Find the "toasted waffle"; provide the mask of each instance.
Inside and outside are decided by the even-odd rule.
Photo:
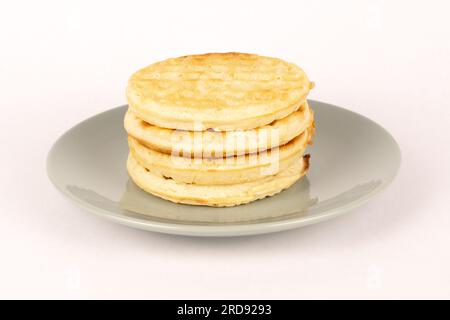
[[[144,167],[131,155],[128,157],[127,167],[129,174],[135,183],[145,191],[162,198],[177,203],[223,207],[233,206],[246,203],[269,196],[271,196],[289,187],[305,174],[308,169],[309,163],[309,156],[300,157],[289,167],[275,175],[265,177],[257,181],[250,182],[231,185],[202,185],[188,184],[181,182],[153,173]]]
[[[137,117],[150,124],[164,128],[200,131],[210,129],[221,131],[251,129],[267,125],[275,120],[283,118],[300,108],[312,86],[303,70],[296,65],[274,58],[242,53],[212,53],[208,54],[186,56],[170,59],[153,64],[133,74],[129,81],[127,89],[127,97],[130,108]]]

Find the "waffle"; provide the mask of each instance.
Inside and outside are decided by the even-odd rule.
[[[140,164],[131,154],[128,159],[127,166],[129,174],[135,183],[142,189],[147,192],[164,199],[177,203],[196,205],[202,205],[220,207],[228,207],[247,203],[270,196],[274,195],[291,186],[307,172],[309,165],[309,156],[307,155],[298,159],[294,164],[275,175],[265,177],[255,182],[251,182],[232,185],[201,185],[181,183],[173,179],[169,179],[151,172]]]
[[[305,102],[307,94],[312,86],[303,70],[295,65],[273,58],[241,53],[212,53],[214,54],[193,55],[170,59],[153,64],[133,74],[129,81],[126,92],[130,109],[141,119],[150,124],[164,128],[200,131],[210,129],[220,131],[252,129],[266,125],[295,111]]]
[[[133,138],[129,136],[129,144],[130,150],[136,160],[152,172],[184,183],[204,185],[219,185],[243,183],[257,180],[269,175],[273,175],[288,167],[297,159],[302,156],[311,137],[310,129],[306,131],[285,145],[267,152],[257,153],[225,158],[190,158],[176,156],[162,153],[146,147]]]
[[[134,138],[147,147],[162,153],[171,154],[179,141],[183,142],[183,156],[203,155],[206,157],[219,157],[239,155],[259,152],[286,144],[299,135],[312,125],[313,121],[313,112],[306,103],[301,109],[285,117],[265,126],[248,130],[234,131],[232,136],[230,132],[210,131],[196,132],[163,128],[149,124],[139,118],[131,111],[127,112],[124,123],[127,133]],[[230,139],[235,139],[244,143],[230,143]]]

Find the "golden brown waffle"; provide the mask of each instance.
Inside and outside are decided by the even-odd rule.
[[[162,198],[177,203],[223,207],[233,206],[246,203],[269,196],[276,194],[290,186],[305,174],[308,169],[309,163],[309,156],[300,157],[296,162],[276,175],[265,177],[257,181],[250,182],[232,185],[213,185],[215,186],[188,184],[176,181],[153,173],[139,164],[131,154],[128,159],[127,166],[129,174],[135,183],[145,191]]]
[[[163,128],[149,124],[139,118],[131,111],[127,112],[124,123],[127,133],[134,138],[147,147],[162,153],[171,154],[179,145],[183,149],[182,155],[186,156],[203,155],[206,157],[221,157],[239,155],[259,152],[286,144],[311,126],[313,122],[313,113],[306,104],[301,109],[293,113],[282,119],[277,120],[272,123],[262,127],[247,130],[228,132],[207,131],[197,132]],[[229,140],[239,141],[243,143],[233,143]]]
[[[133,74],[129,81],[127,89],[127,97],[130,108],[136,116],[148,123],[165,128],[192,130],[204,130],[212,128],[216,130],[244,130],[264,126],[295,111],[305,102],[307,94],[312,86],[303,70],[296,65],[274,58],[242,53],[211,53],[213,54],[193,55],[170,59],[153,64]]]
[[[134,158],[143,166],[147,168],[153,173],[167,177],[180,182],[202,185],[218,185],[244,183],[251,181],[255,181],[269,175],[274,175],[288,167],[299,158],[302,156],[311,138],[311,132],[308,128],[300,135],[285,145],[265,152],[225,158],[217,158],[213,159],[205,158],[190,158],[180,157],[159,152],[146,147],[133,138],[129,136],[129,144],[130,150]]]

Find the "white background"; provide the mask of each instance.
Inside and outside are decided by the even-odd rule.
[[[0,298],[450,298],[450,102],[450,5],[447,1],[161,1],[0,1],[0,148]],[[99,112],[125,103],[124,89],[129,75],[141,67],[166,57],[214,51],[241,51],[276,56],[299,64],[317,84],[310,98],[340,105],[370,117],[390,131],[401,145],[403,160],[401,171],[390,188],[362,208],[334,220],[300,229],[276,234],[228,239],[200,239],[154,234],[110,223],[80,209],[61,196],[48,181],[45,169],[46,155],[53,142],[66,130],[80,121]]]

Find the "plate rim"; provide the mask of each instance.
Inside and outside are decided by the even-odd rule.
[[[382,126],[369,118],[354,111],[322,101],[307,99],[311,104],[320,103],[349,112],[374,124],[390,138],[398,153],[398,163],[393,174],[387,179],[383,180],[381,184],[363,196],[349,202],[344,205],[323,211],[313,216],[306,216],[294,217],[273,221],[258,221],[239,224],[209,225],[205,225],[190,223],[183,224],[150,220],[144,220],[134,217],[124,216],[100,207],[98,207],[83,201],[69,192],[56,181],[51,172],[51,159],[59,143],[76,128],[94,119],[117,109],[127,108],[127,105],[122,105],[96,114],[76,124],[62,134],[52,145],[48,153],[46,161],[46,169],[48,178],[57,190],[80,207],[105,219],[126,226],[154,232],[177,235],[207,237],[225,237],[263,234],[276,232],[298,228],[331,219],[361,206],[374,196],[387,188],[397,176],[401,166],[402,160],[401,148],[393,136]]]

